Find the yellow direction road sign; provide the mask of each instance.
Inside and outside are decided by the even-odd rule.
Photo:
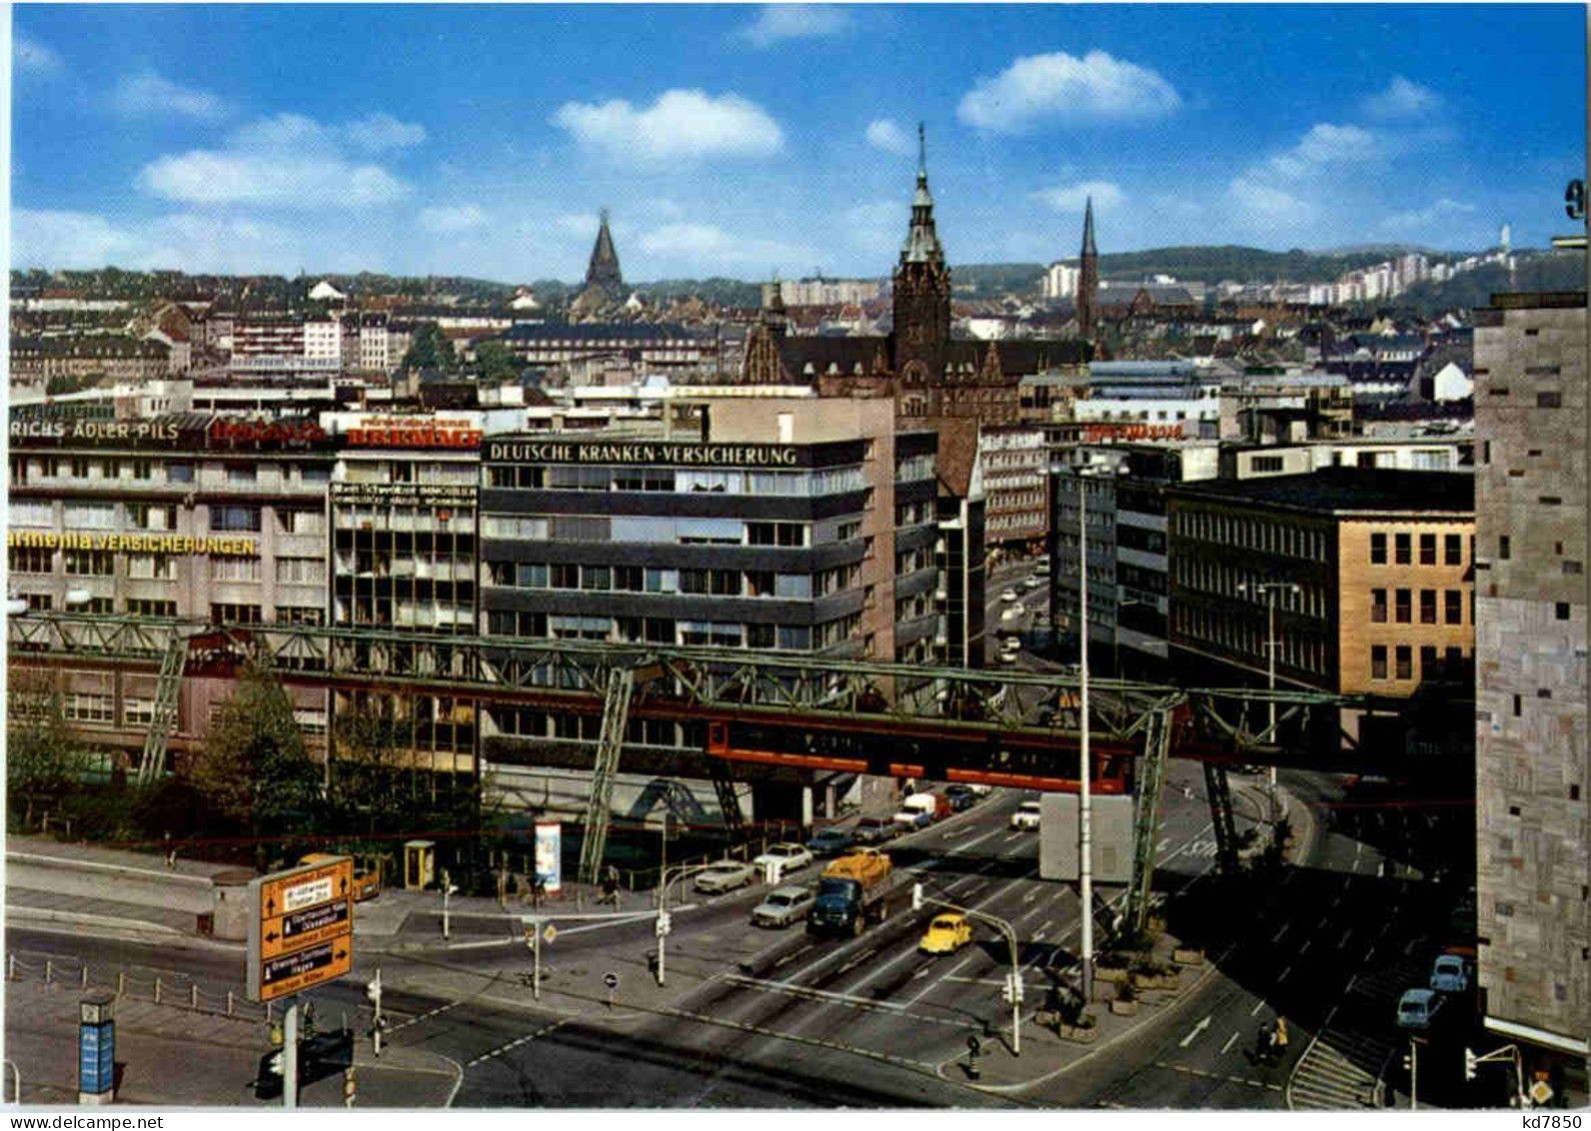
[[[249,918],[247,989],[251,1001],[270,1001],[343,976],[351,972],[354,886],[352,858],[340,857],[280,872],[253,881],[250,886],[253,911]]]
[[[554,942],[557,935],[557,931],[552,923],[548,923],[543,930],[542,934],[546,943],[550,944]]]

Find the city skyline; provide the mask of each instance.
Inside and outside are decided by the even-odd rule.
[[[941,229],[952,262],[1045,261],[1075,257],[1085,198],[1093,196],[1102,251],[1229,242],[1277,250],[1399,243],[1452,251],[1489,247],[1508,221],[1516,248],[1546,246],[1564,180],[1584,169],[1584,15],[1581,7],[871,7],[824,7],[23,7],[13,11],[11,265],[268,273],[373,271],[520,280],[582,277],[601,206],[609,207],[625,277],[884,275],[904,238],[919,119],[927,123],[928,165]],[[284,80],[278,67],[291,43],[296,70]]]

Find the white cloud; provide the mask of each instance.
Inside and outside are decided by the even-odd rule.
[[[131,118],[174,116],[207,122],[221,120],[229,111],[224,101],[210,92],[181,87],[150,69],[138,74],[123,76],[119,81],[112,97],[112,105],[120,116]]]
[[[1392,120],[1424,117],[1436,111],[1442,104],[1442,98],[1433,91],[1399,75],[1394,77],[1386,90],[1363,99],[1361,106],[1365,114],[1375,118]]]
[[[98,214],[52,210],[16,209],[12,211],[13,263],[19,266],[64,269],[87,269],[114,265],[130,269],[179,269],[236,272],[259,271],[280,263],[297,235],[294,231],[244,217],[216,217],[179,213],[118,225]]]
[[[810,249],[777,241],[733,235],[713,225],[683,222],[668,224],[641,235],[635,243],[646,255],[670,257],[691,265],[749,265],[765,271],[782,263],[809,262],[813,259]]]
[[[1427,229],[1450,220],[1456,216],[1475,213],[1477,209],[1475,205],[1443,197],[1423,209],[1392,214],[1384,218],[1379,225],[1381,229],[1391,231],[1418,230]]]
[[[891,119],[878,119],[869,124],[865,134],[867,142],[874,147],[885,152],[901,156],[909,156],[914,148],[910,135]]]
[[[18,75],[30,75],[43,76],[57,73],[64,69],[63,61],[57,52],[45,44],[27,35],[16,32],[13,36],[13,68]]]
[[[1112,182],[1098,181],[1090,181],[1068,186],[1056,186],[1030,193],[1030,198],[1042,202],[1059,212],[1082,212],[1090,197],[1100,210],[1107,211],[1117,208],[1123,204],[1126,198],[1119,186]]]
[[[1228,192],[1240,215],[1236,218],[1241,223],[1253,224],[1256,220],[1268,227],[1274,222],[1286,218],[1302,219],[1313,214],[1313,208],[1305,202],[1287,192],[1245,177],[1237,177],[1230,183]]]
[[[825,37],[841,33],[849,29],[852,23],[851,15],[841,8],[817,5],[791,4],[775,4],[763,7],[753,22],[742,28],[739,34],[755,46],[764,47],[790,39]]]
[[[623,99],[597,104],[572,102],[564,104],[549,121],[569,132],[580,144],[621,162],[653,163],[714,157],[761,157],[780,151],[784,139],[778,124],[761,107],[732,93],[715,98],[700,90],[675,89],[663,93],[650,107],[639,110]]]
[[[423,209],[419,215],[419,224],[428,231],[441,234],[462,232],[486,226],[490,220],[484,210],[473,203],[455,206],[434,206]]]
[[[222,150],[196,150],[160,157],[142,169],[135,180],[139,188],[158,197],[183,203],[212,205],[236,203],[294,208],[363,207],[391,202],[406,194],[409,186],[380,166],[349,160],[339,151],[350,127],[326,127],[303,115],[282,114],[245,124],[233,132]]]
[[[1373,132],[1357,126],[1320,123],[1312,127],[1292,150],[1273,156],[1267,163],[1271,170],[1285,177],[1298,178],[1313,173],[1328,165],[1364,162],[1382,155],[1384,148],[1380,139]]]
[[[423,142],[427,136],[426,130],[419,123],[405,123],[385,113],[378,112],[345,124],[341,129],[343,136],[352,144],[361,149],[372,153],[415,146]]]
[[[359,207],[392,202],[406,193],[406,184],[375,165],[354,165],[337,158],[275,154],[249,154],[197,150],[159,158],[139,172],[136,183],[141,189],[164,199],[196,204],[239,203],[307,208],[335,206]]]
[[[1017,58],[1006,71],[993,79],[981,78],[958,106],[958,118],[968,125],[996,132],[1019,133],[1042,121],[1081,122],[1100,120],[1117,121],[1161,117],[1174,111],[1182,101],[1174,88],[1155,71],[1096,50],[1080,58],[1061,52]]]

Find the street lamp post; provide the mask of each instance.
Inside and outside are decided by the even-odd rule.
[[[1264,595],[1267,602],[1267,646],[1268,690],[1273,693],[1276,689],[1276,663],[1277,641],[1275,627],[1275,604],[1277,591],[1284,591],[1294,596],[1301,594],[1301,587],[1295,583],[1273,582],[1245,583],[1237,585],[1238,592],[1246,595],[1251,592]],[[1265,741],[1274,744],[1276,740],[1276,703],[1273,695],[1268,704],[1268,723]],[[1269,769],[1269,792],[1274,815],[1277,781],[1277,769],[1273,764]]]
[[[1020,1057],[1020,1016],[1023,997],[1018,945],[1013,927],[1009,922],[989,914],[925,896],[921,882],[913,885],[912,899],[913,909],[919,909],[927,903],[948,909],[967,917],[987,923],[999,930],[1008,944],[1011,963],[1009,991],[1007,997],[1012,1007],[1012,1054]]]
[[[658,895],[658,910],[656,920],[656,934],[658,946],[658,957],[656,978],[658,986],[664,986],[666,981],[666,939],[671,930],[671,921],[666,905],[668,888],[671,883],[690,874],[710,868],[713,864],[697,864],[693,865],[679,865],[672,868],[664,868],[661,873]]]

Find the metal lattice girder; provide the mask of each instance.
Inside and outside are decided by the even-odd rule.
[[[745,822],[732,774],[731,762],[721,759],[711,759],[712,779],[718,800],[724,825],[734,839],[738,840],[744,832]]]
[[[1172,711],[1167,709],[1150,714],[1146,728],[1144,752],[1138,775],[1138,793],[1134,821],[1134,857],[1124,917],[1126,922],[1138,930],[1143,930],[1147,923],[1159,826],[1159,816],[1167,760],[1171,746]]]
[[[379,628],[283,625],[215,626],[198,619],[155,621],[138,617],[49,612],[7,618],[14,663],[86,658],[108,663],[159,663],[173,632],[225,635],[269,654],[274,667],[288,680],[346,688],[460,697],[484,703],[513,701],[594,714],[605,701],[608,676],[616,667],[649,671],[645,694],[634,710],[642,718],[703,718],[715,714],[742,719],[799,717],[810,726],[855,731],[875,724],[882,731],[915,724],[952,739],[1024,735],[1066,742],[1077,735],[1078,678],[1066,673],[976,670],[840,660],[813,654],[584,641],[465,636]],[[1276,703],[1284,756],[1296,759],[1298,743],[1328,741],[1341,731],[1336,722],[1344,708],[1406,714],[1415,709],[1399,700],[1281,689],[1193,688],[1114,680],[1090,679],[1091,732],[1101,741],[1125,744],[1138,738],[1155,712],[1185,703],[1192,709],[1193,726],[1178,736],[1178,752],[1265,762],[1276,749],[1261,744],[1269,703]]]
[[[598,741],[583,836],[580,863],[580,883],[595,884],[604,854],[611,813],[613,780],[618,768],[635,682],[634,669],[613,669],[608,675],[600,735]]]
[[[167,747],[177,721],[178,702],[182,676],[187,656],[188,639],[180,633],[173,633],[161,663],[152,715],[137,771],[137,780],[142,784],[151,783],[164,772]]]
[[[1224,764],[1208,761],[1203,765],[1211,813],[1214,836],[1217,848],[1217,860],[1220,871],[1227,876],[1236,875],[1238,861],[1235,826],[1227,773]]]

